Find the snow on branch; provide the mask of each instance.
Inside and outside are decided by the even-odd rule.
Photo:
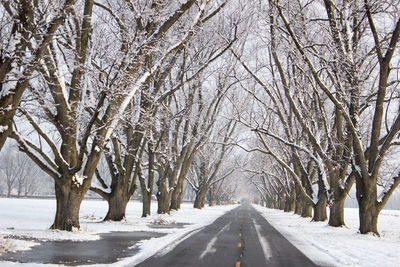
[[[151,77],[161,68],[166,60],[170,54],[184,46],[193,35],[195,32],[195,28],[199,26],[201,22],[201,19],[204,13],[205,8],[208,1],[206,1],[200,6],[200,10],[194,20],[190,28],[182,39],[170,47],[158,61],[150,70],[145,72],[137,81],[136,83],[127,94],[122,101],[121,105],[116,114],[113,118],[108,128],[105,137],[105,141],[109,140],[112,134],[119,123],[124,113],[134,96],[141,87],[148,82]]]

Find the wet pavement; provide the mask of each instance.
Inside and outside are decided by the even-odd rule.
[[[0,261],[10,261],[24,263],[62,264],[72,266],[78,265],[101,264],[105,264],[114,263],[126,257],[132,256],[138,252],[139,248],[135,245],[137,242],[155,237],[160,237],[166,234],[151,232],[112,232],[108,233],[100,234],[101,239],[93,241],[35,241],[41,244],[33,247],[30,250],[7,253],[0,255]]]

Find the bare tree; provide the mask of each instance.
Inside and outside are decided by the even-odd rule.
[[[187,43],[200,25],[202,19],[207,15],[208,1],[194,7],[195,0],[177,3],[166,6],[148,3],[140,7],[152,12],[134,13],[139,9],[128,2],[119,2],[115,4],[128,5],[126,11],[136,14],[128,28],[133,33],[126,37],[122,31],[119,39],[108,39],[105,43],[103,32],[106,28],[96,27],[98,20],[92,21],[93,1],[86,1],[80,16],[75,12],[68,20],[63,34],[49,46],[45,61],[40,65],[41,71],[40,82],[48,91],[35,99],[43,111],[21,108],[21,111],[34,129],[44,141],[53,155],[49,157],[46,150],[29,140],[15,129],[13,135],[21,148],[27,154],[45,171],[54,178],[57,198],[57,209],[53,229],[70,230],[79,227],[79,207],[85,194],[90,187],[92,178],[103,150],[121,121],[123,115],[136,94],[163,65],[169,56]],[[168,13],[154,30],[142,28],[146,21],[153,19],[158,9]],[[62,139],[60,149],[35,118],[41,118],[45,114],[47,122],[55,133],[54,137]],[[145,68],[144,58],[157,51],[155,62],[150,70]],[[188,22],[186,26],[174,28],[181,19]],[[109,45],[108,54],[104,54],[104,49],[100,51],[103,45]],[[121,57],[117,59],[111,56],[118,50]],[[34,95],[41,92],[38,87],[30,92]],[[135,34],[136,29],[144,34]],[[194,10],[190,15],[187,10]],[[54,110],[46,103],[51,103]],[[68,71],[68,75],[60,73]],[[70,80],[65,83],[65,77]],[[31,84],[33,88],[37,84]],[[115,7],[110,5],[111,10]]]
[[[194,203],[194,208],[200,209],[204,207],[206,195],[212,185],[227,178],[235,171],[235,167],[230,166],[221,173],[221,169],[229,154],[233,147],[229,145],[229,141],[235,131],[236,122],[232,120],[225,125],[225,123],[216,123],[224,126],[223,133],[218,132],[214,138],[202,147],[198,154],[197,159],[193,165],[192,178],[186,178],[192,188],[196,193],[196,197]],[[221,142],[217,143],[219,138],[221,138]]]
[[[21,98],[25,90],[29,85],[29,81],[35,74],[36,67],[45,54],[48,45],[52,40],[55,33],[71,11],[75,0],[65,0],[62,4],[58,1],[48,2],[23,0],[19,1],[11,1],[3,0],[0,6],[1,19],[0,32],[0,105],[0,149],[2,148],[7,138],[12,133],[12,122]]]
[[[389,68],[396,51],[396,47],[400,33],[400,19],[395,15],[399,5],[387,2],[381,12],[379,5],[364,0],[364,4],[354,3],[356,11],[362,10],[363,16],[367,18],[371,34],[363,31],[362,23],[353,17],[343,17],[344,12],[350,5],[341,5],[332,1],[324,1],[327,17],[326,21],[329,25],[334,47],[338,56],[335,61],[336,73],[344,71],[345,75],[335,75],[335,69],[330,73],[331,67],[325,61],[322,67],[327,67],[324,72],[317,69],[315,54],[310,48],[310,43],[304,42],[299,37],[299,32],[295,30],[282,4],[275,1],[270,1],[276,9],[283,24],[288,34],[311,74],[312,81],[316,83],[319,92],[325,94],[340,114],[341,120],[346,123],[348,139],[354,152],[350,154],[352,161],[352,173],[347,175],[355,175],[360,218],[360,233],[372,232],[378,235],[377,220],[379,213],[393,192],[400,182],[400,178],[396,174],[391,180],[379,199],[377,193],[377,183],[382,164],[393,146],[400,126],[399,112],[395,111],[393,116],[387,116],[391,111],[398,110],[394,106],[393,94],[389,88],[399,82],[395,80],[390,81],[394,74]],[[392,17],[393,26],[388,32],[388,27],[378,30],[375,24],[375,18]],[[358,121],[363,116],[371,120],[372,124],[369,130],[365,126],[361,128]],[[335,17],[342,17],[347,29],[353,30],[351,39],[349,31],[341,31],[342,26]],[[363,53],[371,59],[368,66],[372,66],[367,73],[363,72],[368,68],[362,68],[366,60]],[[364,82],[364,86],[371,85],[371,91],[363,90],[360,83],[362,75],[366,77]],[[360,36],[364,32],[365,38],[360,43]],[[388,37],[381,40],[379,33]],[[370,47],[370,41],[374,41],[374,47]],[[340,92],[350,92],[349,96]],[[368,136],[363,135],[368,131]],[[376,86],[374,80],[378,82]]]

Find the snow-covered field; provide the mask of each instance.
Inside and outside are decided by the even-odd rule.
[[[180,241],[196,232],[204,226],[211,223],[217,218],[235,206],[206,207],[202,210],[194,210],[191,203],[184,203],[181,211],[173,212],[169,215],[156,215],[156,203],[153,203],[151,216],[147,218],[141,218],[141,202],[129,202],[127,209],[127,219],[123,222],[100,222],[107,210],[107,203],[103,201],[84,201],[81,208],[81,230],[73,233],[49,230],[55,211],[55,200],[21,199],[4,199],[0,200],[0,250],[9,249],[13,250],[28,249],[36,243],[11,239],[5,241],[4,236],[11,235],[29,237],[41,240],[95,240],[99,238],[99,233],[114,231],[153,231],[167,233],[165,236],[144,241],[139,246],[141,251],[133,257],[127,258],[111,266],[119,266],[130,265],[140,262],[157,252],[161,251],[165,253],[174,248]],[[326,222],[316,223],[296,215],[254,205],[270,223],[282,233],[296,246],[315,262],[325,266],[400,266],[400,211],[386,210],[382,211],[379,221],[379,231],[382,237],[377,237],[370,235],[361,235],[357,233],[358,225],[358,209],[345,209],[345,218],[347,227],[341,228],[328,227]],[[160,219],[172,223],[188,223],[184,228],[164,229],[155,229],[147,226]],[[0,266],[13,266],[18,265],[10,262],[0,262]],[[24,266],[35,266],[30,263]]]
[[[337,228],[329,227],[326,222],[311,222],[310,219],[301,217],[292,213],[285,213],[282,211],[269,209],[254,205],[273,226],[283,234],[297,247],[313,261],[324,266],[360,266],[365,267],[369,266],[373,267],[380,266],[400,266],[400,210],[383,210],[379,218],[378,227],[381,237],[377,237],[370,235],[362,235],[358,233],[358,209],[345,208],[345,222],[347,227]]]
[[[77,232],[54,231],[49,229],[53,221],[55,212],[55,200],[47,199],[11,199],[1,198],[0,203],[0,253],[4,245],[6,245],[4,249],[15,250],[28,249],[36,243],[11,239],[5,240],[4,236],[11,235],[27,237],[43,240],[95,240],[99,238],[98,234],[113,231],[149,231],[165,233],[168,235],[161,237],[143,241],[140,245],[141,251],[133,257],[127,258],[110,266],[118,266],[131,265],[142,261],[157,252],[161,251],[165,252],[173,248],[178,242],[194,233],[202,227],[211,223],[220,216],[236,206],[227,206],[207,207],[200,211],[192,208],[193,204],[183,202],[181,211],[174,211],[169,215],[156,215],[157,203],[152,203],[152,215],[147,218],[141,218],[142,203],[133,201],[129,202],[127,208],[126,221],[120,222],[101,222],[107,211],[107,202],[98,200],[91,200],[83,201],[80,212],[80,220],[81,230]],[[156,229],[148,227],[156,220],[161,220],[165,222],[176,223],[183,223],[188,224],[184,228],[162,229]],[[0,261],[0,266],[15,266],[15,263]],[[34,266],[31,264],[25,264],[25,266]]]

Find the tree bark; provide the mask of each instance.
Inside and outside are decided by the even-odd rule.
[[[330,204],[329,206],[330,210],[330,212],[328,224],[329,226],[338,227],[345,226],[344,217],[344,208],[345,198],[334,198]]]
[[[301,215],[302,213],[304,202],[303,204],[303,199],[298,191],[300,190],[298,185],[295,186],[296,195],[295,204],[295,208],[294,213],[298,215]]]
[[[147,191],[143,192],[142,190],[142,205],[143,203],[142,211],[142,217],[147,217],[151,215],[151,202],[152,192]]]
[[[328,197],[326,187],[323,181],[321,173],[319,173],[318,184],[318,202],[314,205],[313,206],[313,212],[314,210],[312,222],[313,221],[317,221],[316,222],[322,221],[326,221],[327,219],[327,209]]]
[[[303,205],[301,213],[301,217],[305,217],[303,218],[310,217],[311,219],[313,212],[313,204],[306,201],[303,201]]]
[[[320,197],[318,202],[317,203],[313,208],[314,212],[312,221],[318,222],[327,220],[327,209],[326,211],[328,199],[326,195],[324,193],[324,195]]]
[[[120,188],[117,190],[113,191],[107,200],[108,202],[108,211],[104,219],[104,221],[120,221],[124,219],[125,219],[126,211],[126,207],[129,201],[129,199]]]
[[[167,187],[165,180],[163,181],[158,181],[157,183],[158,187],[158,191],[156,196],[157,198],[158,204],[158,208],[157,213],[160,214],[170,214],[170,206],[171,192],[168,192]]]
[[[60,183],[55,183],[56,205],[56,215],[53,224],[50,228],[55,229],[68,231],[72,231],[80,228],[79,219],[79,214],[80,206],[86,191],[76,186],[71,186],[71,179],[67,182],[62,184]]]
[[[183,191],[181,186],[179,186],[180,181],[178,181],[178,183],[173,191],[171,198],[171,204],[170,209],[173,210],[179,210],[180,208],[182,197],[182,191]],[[183,181],[182,184],[183,186]]]
[[[204,204],[207,191],[207,187],[203,186],[196,192],[196,196],[194,204],[194,208],[201,209],[204,207]]]
[[[376,199],[377,199],[377,191],[375,178],[374,180],[369,177],[363,179],[363,182],[356,183],[357,190],[356,194],[359,206],[359,230],[361,234],[372,233],[379,236],[377,225],[379,211]]]
[[[287,212],[293,212],[295,209],[296,202],[295,204],[296,199],[295,190],[292,189],[289,195],[286,195],[285,200],[285,207],[284,211]]]

